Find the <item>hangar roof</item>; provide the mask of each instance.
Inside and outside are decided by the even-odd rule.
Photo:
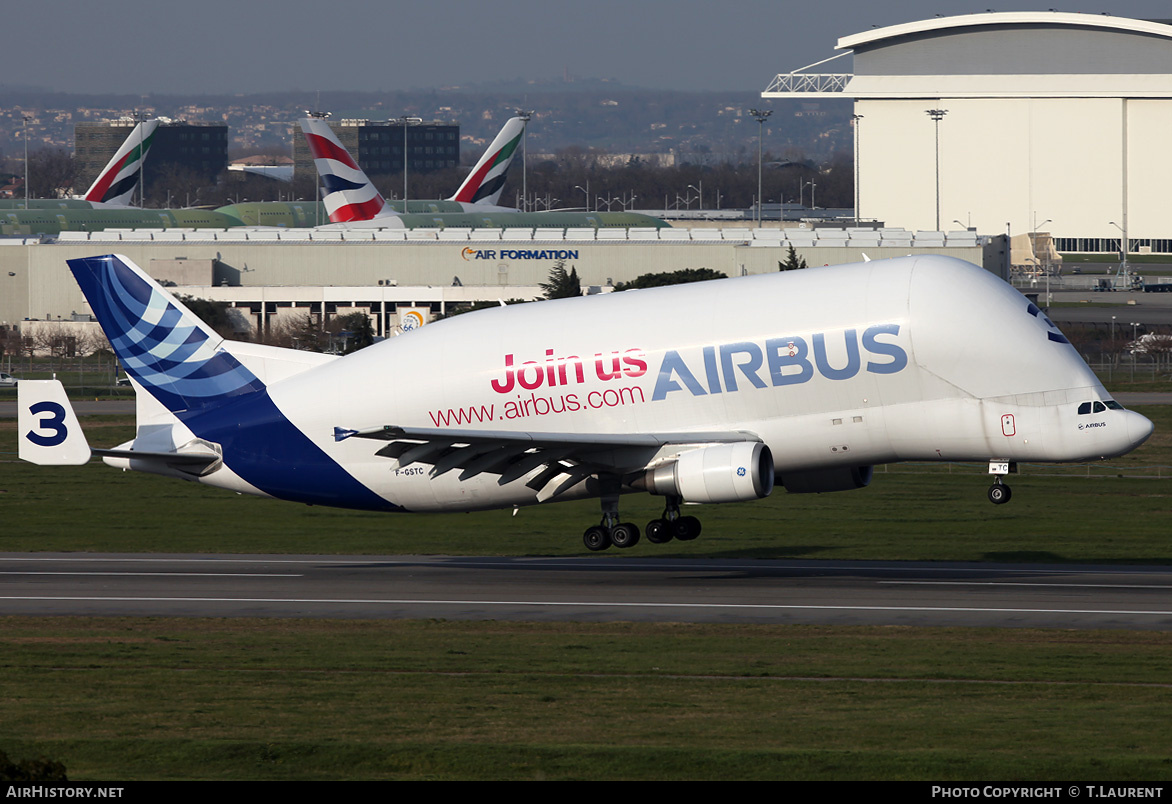
[[[996,26],[1030,26],[1095,28],[1148,34],[1172,38],[1172,26],[1165,21],[1148,21],[1102,15],[1080,13],[1027,11],[1020,12],[984,13],[935,18],[880,28],[840,38],[835,49],[856,49],[885,40],[925,33],[946,32],[954,29]]]
[[[931,19],[880,28],[840,38],[837,49],[853,56],[853,73],[819,74],[808,72],[815,65],[777,76],[762,96],[777,97],[929,98],[934,97],[1057,97],[1172,98],[1172,23],[1093,14],[1056,12],[992,12]]]

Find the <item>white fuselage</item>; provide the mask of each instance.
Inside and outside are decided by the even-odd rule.
[[[501,485],[491,473],[461,480],[457,471],[433,477],[424,465],[404,466],[376,454],[378,443],[360,439],[334,440],[334,428],[409,427],[579,435],[743,431],[756,435],[770,448],[777,474],[902,461],[1085,461],[1122,454],[1145,440],[1152,427],[1144,417],[1118,408],[1079,413],[1085,402],[1110,400],[1106,390],[1057,329],[1016,290],[971,264],[940,257],[918,257],[498,308],[439,322],[269,385],[268,392],[281,414],[363,485],[406,510],[470,510],[538,502],[523,479]],[[225,447],[226,471],[211,473],[203,482],[256,492],[232,473],[234,455]]]

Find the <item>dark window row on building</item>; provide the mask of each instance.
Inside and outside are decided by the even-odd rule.
[[[1067,253],[1120,253],[1121,238],[1054,238],[1055,247],[1057,251]],[[1172,239],[1164,238],[1129,238],[1130,247],[1129,254],[1144,253],[1172,254]]]

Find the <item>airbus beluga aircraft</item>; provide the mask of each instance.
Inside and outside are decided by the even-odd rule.
[[[994,480],[988,498],[1003,504],[1011,495],[1002,478],[1019,462],[1078,462],[1123,455],[1146,441],[1152,422],[1116,403],[1058,329],[1018,291],[972,264],[940,256],[912,257],[496,308],[440,321],[341,358],[222,339],[126,257],[110,255],[68,261],[69,265],[134,385],[137,396],[137,436],[114,449],[91,450],[57,381],[25,381],[19,384],[20,456],[36,464],[79,464],[100,455],[107,464],[295,502],[391,512],[473,511],[591,497],[601,500],[602,520],[587,527],[582,540],[590,550],[633,546],[641,529],[619,517],[620,495],[641,491],[664,498],[664,512],[642,530],[653,543],[697,537],[701,522],[680,512],[681,504],[751,501],[768,495],[778,483],[791,493],[830,492],[867,486],[874,465],[902,461],[988,461]]]

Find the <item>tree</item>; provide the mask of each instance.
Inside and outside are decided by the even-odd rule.
[[[707,268],[698,268],[694,269],[684,269],[672,272],[652,273],[642,275],[627,283],[619,283],[614,286],[615,292],[627,290],[658,287],[728,278],[726,274]]]
[[[433,321],[436,321],[486,309],[493,309],[501,306],[501,301],[478,301],[466,306],[462,305],[458,306],[451,304],[447,306],[445,314],[433,317]],[[512,298],[503,300],[506,306],[511,306],[517,304],[529,303],[527,299]]]
[[[329,331],[337,333],[345,331],[350,333],[345,346],[345,353],[348,354],[371,345],[374,343],[375,334],[368,315],[361,312],[357,312],[337,317],[329,325]]]
[[[778,270],[781,271],[804,269],[808,267],[805,258],[798,256],[792,243],[788,248],[788,252],[785,261],[778,261]]]
[[[231,306],[228,302],[209,300],[185,295],[178,297],[180,301],[194,314],[224,338],[232,338],[235,333],[229,310]]]
[[[576,272],[576,267],[572,266],[571,271],[567,274],[564,260],[559,260],[551,270],[549,276],[549,282],[540,284],[544,291],[546,299],[571,298],[581,296],[582,292],[579,278]]]
[[[73,187],[76,176],[76,165],[70,152],[63,148],[43,148],[28,154],[29,198],[57,198],[68,194]]]
[[[53,361],[75,356],[78,350],[78,341],[75,330],[61,323],[47,323],[37,327],[33,335],[37,350],[48,355]]]

